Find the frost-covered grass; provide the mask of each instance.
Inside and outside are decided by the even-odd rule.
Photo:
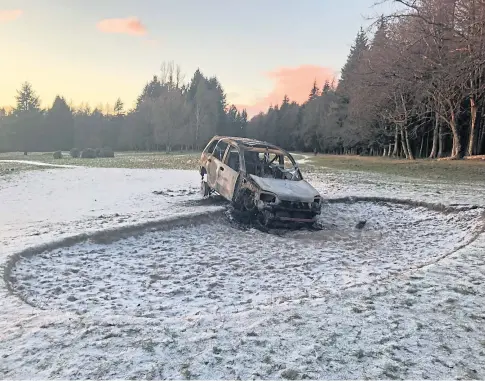
[[[425,210],[367,203],[330,205],[322,217],[327,220],[327,230],[316,235],[309,233],[290,233],[285,237],[271,236],[255,231],[237,231],[223,221],[181,229],[150,233],[107,245],[88,242],[21,260],[14,269],[12,281],[15,291],[29,302],[57,315],[56,319],[45,319],[40,326],[17,335],[7,334],[7,342],[17,349],[7,355],[13,369],[4,375],[9,377],[27,369],[43,378],[78,378],[269,379],[360,379],[483,378],[485,360],[482,301],[485,296],[482,285],[485,280],[483,255],[478,248],[455,252],[456,247],[468,243],[482,222],[478,211],[445,215]],[[355,221],[370,217],[367,227],[360,233],[353,228]],[[221,244],[230,235],[231,241]]]
[[[226,220],[202,225],[152,233],[107,244],[88,242],[42,254],[19,262],[12,272],[14,290],[25,299],[37,306],[79,313],[124,315],[128,317],[147,316],[160,320],[218,313],[230,314],[270,305],[339,293],[351,288],[366,286],[436,262],[472,240],[482,228],[481,209],[444,215],[426,209],[382,203],[359,202],[354,204],[337,203],[326,206],[320,219],[325,229],[319,232],[297,231],[275,236],[254,230],[242,231],[230,226]],[[363,230],[356,229],[354,225],[363,220],[368,222]]]
[[[0,177],[5,176],[11,176],[23,171],[27,171],[37,169],[41,169],[41,167],[33,165],[25,164],[26,163],[8,162],[4,162],[0,161]]]
[[[114,241],[87,240],[71,246],[36,253],[17,262],[7,276],[14,294],[0,284],[0,379],[92,378],[115,379],[143,378],[200,379],[225,378],[294,379],[309,378],[346,379],[382,378],[483,379],[485,375],[484,291],[485,273],[485,236],[479,234],[483,226],[484,188],[481,184],[445,184],[379,173],[326,170],[304,174],[326,199],[353,196],[384,197],[446,204],[480,205],[474,210],[446,213],[385,202],[332,203],[325,207],[321,218],[325,228],[322,232],[287,232],[282,236],[235,228],[224,216],[205,224],[154,231]],[[83,233],[89,234],[188,214],[221,211],[220,203],[201,202],[197,193],[199,177],[195,171],[100,168],[51,169],[21,173],[10,181],[0,178],[0,266],[4,267],[12,255],[26,248]],[[359,220],[368,221],[362,231],[354,227]]]

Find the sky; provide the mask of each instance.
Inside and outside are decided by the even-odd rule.
[[[217,76],[227,95],[228,102],[247,109],[252,115],[282,101],[285,94],[292,100],[301,102],[308,96],[314,80],[322,87],[325,81],[337,78],[360,26],[370,26],[369,17],[375,17],[381,10],[373,6],[376,0],[248,0],[242,1],[208,0],[0,0],[0,106],[14,106],[17,89],[26,81],[30,82],[46,108],[58,93],[75,106],[84,102],[94,107],[100,104],[113,104],[119,96],[130,109],[144,86],[159,71],[163,62],[173,61],[181,67],[187,82],[198,67],[207,76]]]

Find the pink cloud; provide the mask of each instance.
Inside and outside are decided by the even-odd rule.
[[[4,23],[16,20],[18,18],[23,14],[23,10],[19,9],[14,9],[16,10],[0,10],[0,23]]]
[[[252,104],[240,105],[236,105],[239,109],[246,108],[249,115],[253,116],[262,111],[266,111],[270,105],[276,105],[281,103],[285,94],[289,97],[290,101],[294,101],[301,103],[307,100],[315,79],[320,90],[327,79],[330,83],[336,77],[337,73],[333,70],[327,67],[312,65],[302,65],[297,67],[282,67],[265,74],[275,83],[272,91],[267,95],[259,99]]]
[[[127,18],[119,18],[105,19],[98,22],[97,27],[101,32],[106,33],[126,34],[131,35],[140,36],[144,35],[148,32],[145,27],[138,18],[134,17],[129,17]]]

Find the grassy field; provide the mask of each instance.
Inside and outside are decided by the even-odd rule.
[[[188,152],[167,154],[158,152],[121,152],[116,154],[115,158],[102,158],[90,159],[72,158],[66,153],[62,159],[54,159],[52,153],[30,153],[26,156],[21,153],[8,153],[0,154],[0,160],[26,160],[59,165],[71,165],[91,167],[114,168],[155,168],[178,169],[197,169],[200,153]]]
[[[22,171],[43,169],[43,167],[33,166],[35,165],[24,164],[18,163],[0,162],[0,177],[13,175]]]
[[[419,160],[411,161],[398,159],[375,157],[321,155],[315,156],[307,154],[307,159],[301,164],[302,170],[347,170],[396,175],[413,178],[450,182],[485,182],[485,160],[461,160],[453,161]],[[200,152],[176,152],[169,154],[157,152],[121,152],[116,154],[116,158],[76,159],[72,158],[66,153],[62,159],[55,160],[51,153],[31,153],[25,157],[22,153],[6,153],[0,154],[0,160],[27,160],[50,164],[73,165],[92,167],[117,168],[167,168],[193,170],[197,169]],[[0,174],[12,173],[8,171],[12,168],[16,171],[47,168],[24,164],[0,162]],[[302,154],[294,154],[295,158],[298,162],[306,157]]]
[[[481,160],[428,160],[424,159],[412,161],[408,160],[378,157],[343,156],[331,155],[321,155],[311,158],[306,164],[318,168],[324,168],[370,172],[402,176],[407,177],[452,182],[485,182],[485,161]]]

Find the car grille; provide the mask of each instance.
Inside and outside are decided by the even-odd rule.
[[[311,209],[311,203],[300,202],[282,201],[281,200],[280,206],[286,208],[294,210],[307,210]]]

